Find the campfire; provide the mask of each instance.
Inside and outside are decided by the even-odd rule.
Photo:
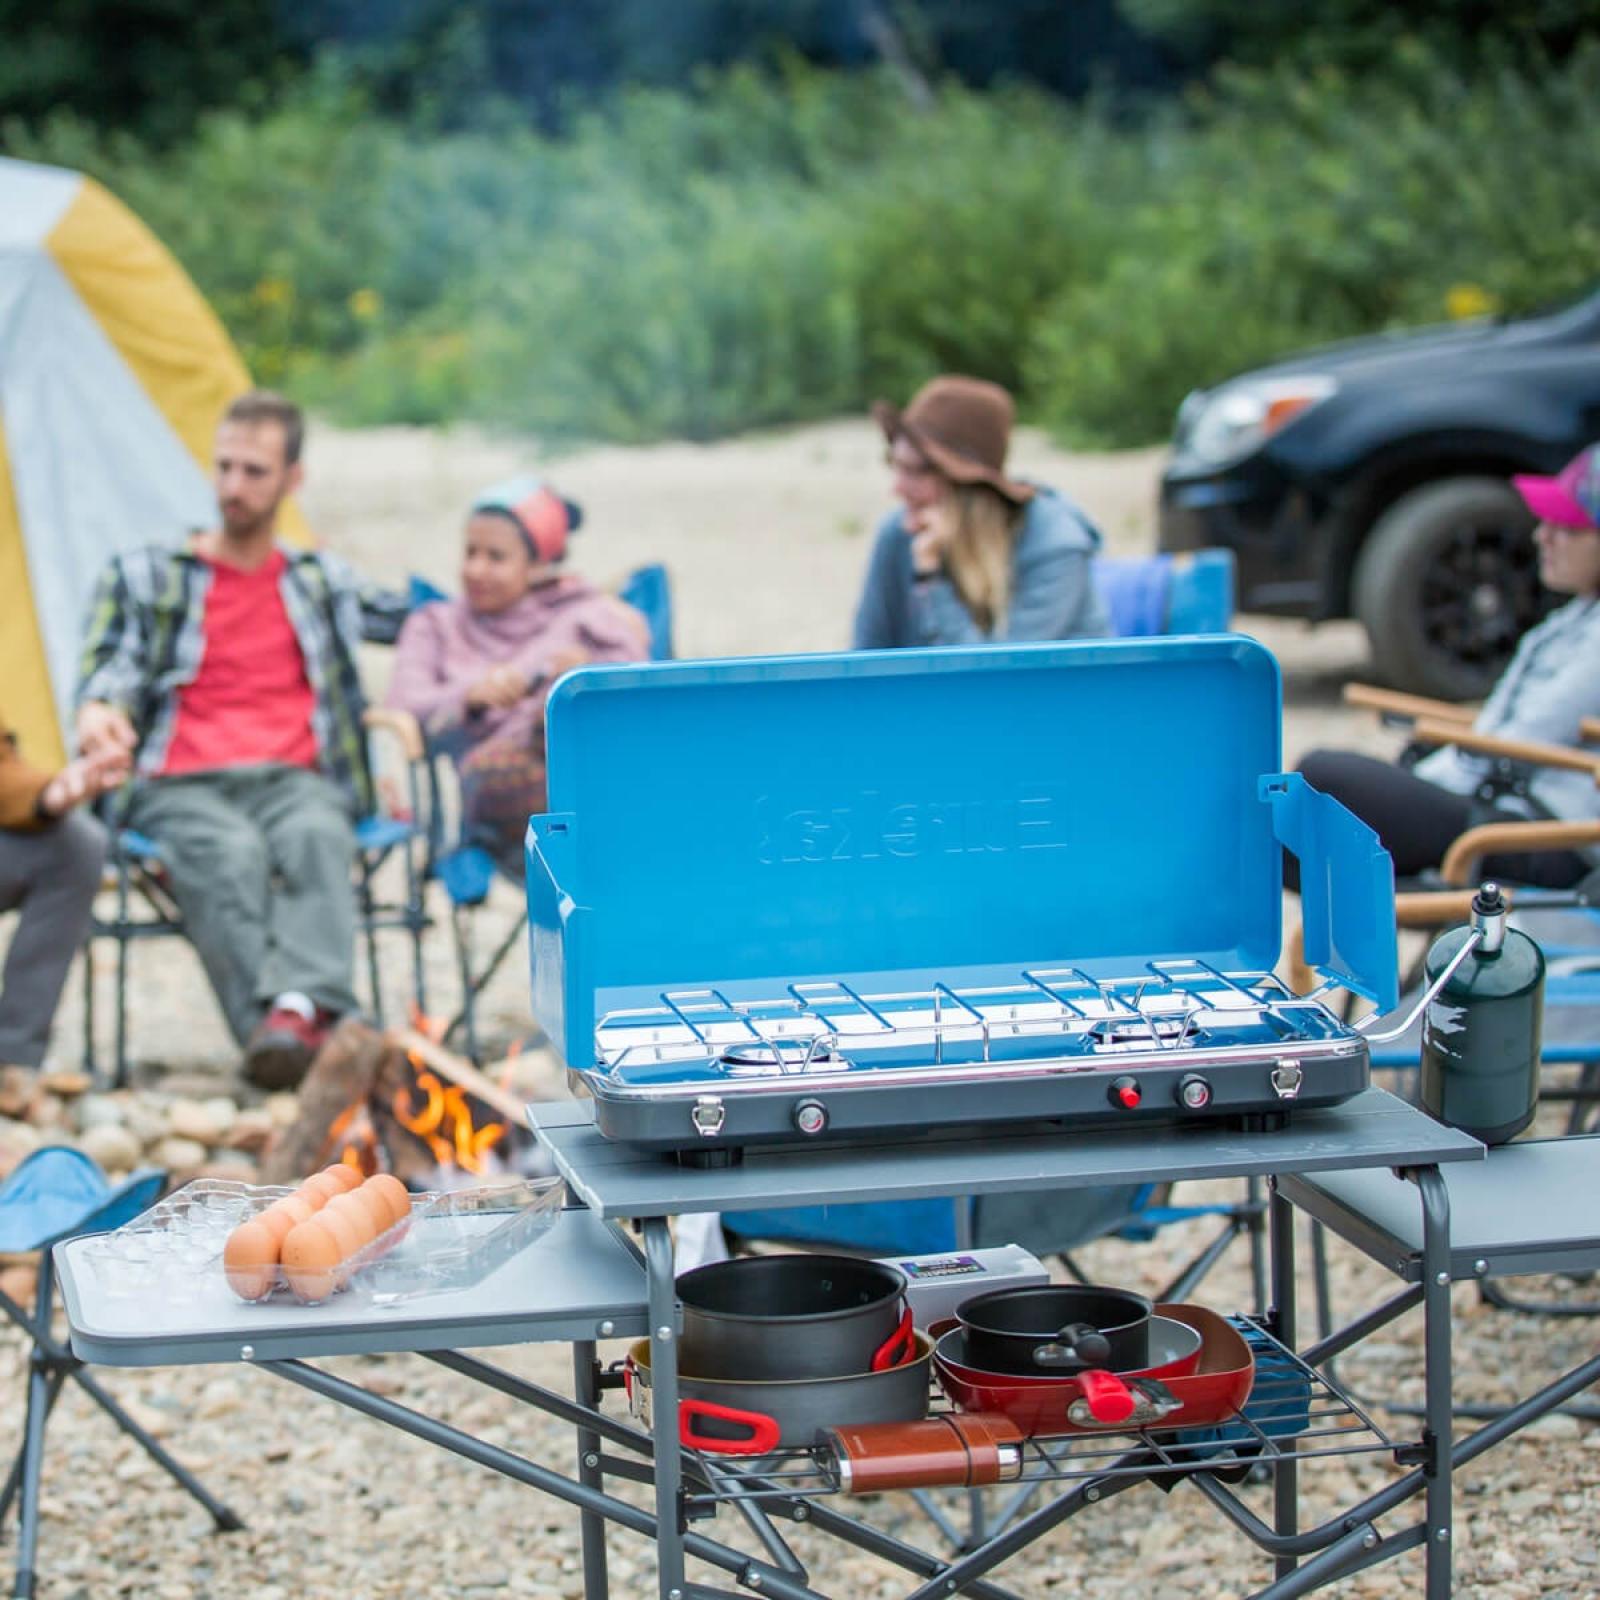
[[[290,1182],[317,1169],[340,1161],[366,1174],[390,1170],[414,1188],[453,1188],[512,1169],[528,1143],[520,1102],[509,1090],[439,1043],[426,1019],[419,1017],[411,1028],[382,1033],[354,1020],[342,1024],[317,1058],[300,1089],[300,1115],[265,1152],[261,1166],[262,1182]]]

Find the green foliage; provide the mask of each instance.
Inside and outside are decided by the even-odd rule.
[[[257,374],[350,421],[479,419],[564,437],[693,438],[864,407],[875,396],[901,397],[938,369],[986,374],[1017,389],[1025,412],[1072,439],[1118,444],[1163,438],[1185,390],[1311,342],[1485,309],[1524,310],[1600,282],[1600,142],[1584,137],[1600,94],[1600,46],[1534,71],[1491,53],[1469,79],[1411,43],[1359,80],[1334,69],[1229,72],[1187,103],[1128,117],[1014,88],[981,94],[945,83],[928,111],[913,108],[889,76],[739,69],[702,80],[692,95],[642,87],[577,113],[559,139],[490,104],[462,131],[386,119],[336,71],[317,72],[266,110],[210,113],[189,143],[161,154],[65,115],[0,136],[7,153],[89,169],[142,214],[211,295]]]

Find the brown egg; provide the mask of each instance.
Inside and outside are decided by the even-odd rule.
[[[335,1271],[335,1287],[342,1289],[349,1280],[349,1261],[370,1241],[366,1232],[365,1219],[330,1203],[314,1220],[333,1237],[339,1250],[339,1263]]]
[[[256,1300],[269,1293],[275,1283],[279,1253],[278,1241],[273,1232],[258,1219],[251,1219],[235,1228],[226,1242],[223,1259],[225,1275],[232,1290],[243,1299]]]
[[[363,1180],[361,1172],[354,1166],[341,1162],[324,1169],[322,1176],[330,1177],[339,1184],[344,1192],[350,1192],[357,1188]]]
[[[297,1192],[309,1200],[320,1195],[320,1203],[324,1203],[335,1195],[345,1191],[345,1186],[325,1170],[316,1174],[304,1181]]]
[[[305,1303],[328,1299],[335,1291],[341,1254],[337,1238],[320,1217],[297,1225],[285,1240],[281,1254],[284,1273],[292,1292]]]
[[[381,1195],[389,1209],[392,1222],[397,1222],[409,1215],[411,1208],[411,1198],[403,1183],[391,1174],[383,1173],[368,1179],[362,1187],[373,1191]]]
[[[320,1199],[314,1200],[297,1193],[279,1199],[267,1210],[282,1213],[289,1216],[295,1225],[309,1220],[320,1207]]]
[[[366,1217],[373,1239],[382,1234],[392,1225],[393,1219],[387,1202],[380,1191],[365,1184],[343,1198],[347,1204],[358,1206]]]
[[[254,1220],[266,1228],[272,1235],[275,1248],[281,1250],[282,1242],[299,1220],[308,1220],[304,1218],[297,1218],[287,1211],[273,1206],[260,1213]]]
[[[367,1207],[358,1201],[352,1193],[334,1197],[319,1215],[321,1220],[339,1219],[341,1223],[351,1229],[356,1240],[353,1250],[362,1248],[375,1237]]]

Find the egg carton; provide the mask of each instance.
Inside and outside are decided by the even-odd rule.
[[[296,1190],[296,1186],[261,1186],[214,1179],[194,1179],[131,1221],[86,1245],[85,1262],[109,1299],[140,1299],[156,1293],[171,1306],[213,1302],[259,1305],[282,1303],[320,1304],[336,1295],[379,1308],[403,1303],[419,1296],[468,1288],[531,1244],[552,1226],[564,1201],[564,1185],[558,1177],[520,1179],[456,1191],[413,1194],[411,1212],[334,1269],[327,1294],[296,1293],[280,1265],[272,1268],[267,1293],[249,1300],[231,1290],[223,1270],[223,1249],[234,1228]]]

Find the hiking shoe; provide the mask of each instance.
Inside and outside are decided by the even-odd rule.
[[[318,1015],[308,1018],[298,1009],[276,1005],[271,1008],[252,1032],[245,1049],[243,1067],[245,1076],[252,1084],[266,1091],[292,1090],[300,1084],[330,1030],[329,1024]]]

